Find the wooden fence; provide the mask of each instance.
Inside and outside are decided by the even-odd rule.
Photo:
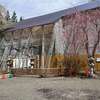
[[[66,75],[68,72],[68,70],[66,70],[66,66],[63,66],[59,67],[59,63],[57,63],[57,58],[59,60],[56,55],[55,57],[53,57],[51,65],[51,67],[47,68],[47,66],[44,67],[46,68],[40,68],[40,66],[38,67],[31,67],[30,63],[30,59],[29,58],[25,59],[18,59],[20,60],[16,59],[17,60],[14,59],[13,67],[12,70],[15,75],[28,75],[26,74],[31,75],[45,75],[43,76],[49,75],[47,76],[51,75],[49,76],[55,76]],[[80,56],[81,62],[82,60],[81,67],[82,65],[81,70],[83,70],[88,66],[87,63],[87,57],[85,56]],[[96,68],[95,66],[96,71],[100,71],[100,62],[96,62]],[[0,72],[2,73],[6,73],[8,69],[7,70],[7,66],[4,71],[2,68],[4,67],[0,67]],[[100,55],[97,55],[94,57],[99,58],[100,58]]]

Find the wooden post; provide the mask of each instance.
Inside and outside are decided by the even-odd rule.
[[[42,26],[43,33],[42,42],[42,49],[41,62],[41,68],[44,68],[45,66],[44,59],[45,61],[44,56],[45,52],[44,43],[44,26]]]

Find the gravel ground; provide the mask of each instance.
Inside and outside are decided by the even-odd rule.
[[[59,77],[53,78],[44,78],[26,77],[19,77],[15,78],[9,79],[4,80],[0,79],[0,100],[100,100],[100,80],[98,79],[88,79],[70,78]]]

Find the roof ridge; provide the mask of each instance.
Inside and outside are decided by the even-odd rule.
[[[96,8],[99,7],[100,7],[100,1],[94,1],[92,2],[91,2],[83,4],[68,8],[69,9],[65,9],[58,11],[43,15],[39,16],[26,19],[20,22],[16,23],[15,28],[11,29],[14,30],[22,29],[35,26],[44,25],[51,23],[53,23],[62,17],[67,15],[71,15],[71,14],[75,13],[75,8],[80,11],[83,11]]]

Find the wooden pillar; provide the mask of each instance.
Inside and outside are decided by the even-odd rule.
[[[41,68],[45,68],[45,62],[44,61],[45,59],[44,55],[45,57],[45,49],[44,44],[45,46],[44,41],[44,26],[42,26],[43,35],[42,36],[42,48],[41,61]]]

